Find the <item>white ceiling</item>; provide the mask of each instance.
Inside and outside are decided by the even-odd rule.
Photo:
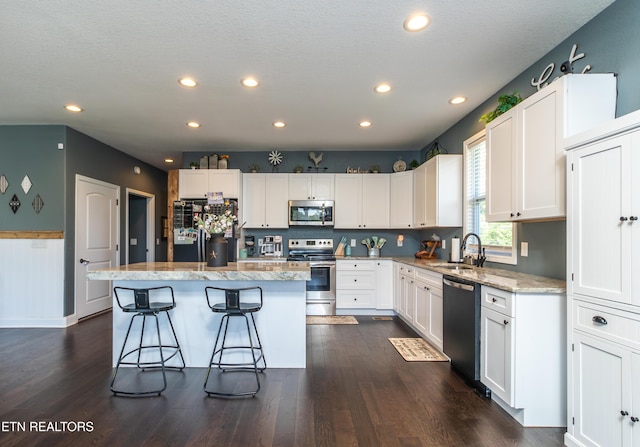
[[[168,169],[162,159],[173,156],[180,167],[183,151],[286,150],[417,150],[425,146],[605,8],[614,0],[452,0],[448,1],[418,0],[179,0],[0,0],[0,124],[64,124],[162,169]],[[423,32],[409,33],[402,28],[404,20],[417,10],[429,14],[433,23]],[[251,91],[239,85],[241,77],[255,75],[262,84]],[[190,90],[180,86],[176,80],[186,74],[197,79],[200,86]],[[393,90],[387,95],[374,94],[373,86],[383,80],[391,83]],[[62,109],[65,103],[78,103],[86,111],[74,115]],[[447,101],[460,94],[470,99],[462,105],[452,106]],[[288,123],[284,129],[274,129],[270,123],[280,119]],[[203,123],[196,131],[184,124],[191,119]],[[357,125],[364,118],[374,124],[366,130]]]

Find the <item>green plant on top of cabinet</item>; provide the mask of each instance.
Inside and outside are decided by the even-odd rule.
[[[334,200],[335,195],[334,190],[334,186],[335,174],[291,174],[289,177],[289,200]]]
[[[246,228],[288,228],[288,203],[287,199],[288,189],[288,174],[254,174],[251,173],[243,175],[243,198],[241,202],[242,214],[242,219]]]
[[[565,184],[563,142],[565,137],[587,129],[615,117],[616,91],[616,82],[614,74],[570,74],[560,78],[486,125],[487,162],[486,221],[512,221],[560,218],[565,216]]]
[[[432,158],[414,170],[414,214],[413,219],[414,227],[418,228],[462,226],[462,155],[454,154],[441,154]]]

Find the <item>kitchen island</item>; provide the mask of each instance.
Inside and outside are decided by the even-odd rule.
[[[306,368],[306,281],[310,279],[309,263],[303,262],[286,262],[273,264],[244,262],[240,263],[230,263],[224,267],[207,267],[206,263],[188,262],[153,262],[133,264],[87,272],[87,279],[113,281],[113,286],[138,288],[155,287],[167,285],[173,287],[177,306],[170,313],[183,353],[187,367],[207,367],[222,314],[211,312],[208,306],[204,290],[206,286],[229,288],[239,288],[259,286],[263,289],[263,308],[254,315],[269,368]],[[120,311],[114,296],[113,311],[113,365],[115,366],[132,314]],[[238,319],[230,323],[228,340],[233,343],[232,334],[239,333],[239,324],[245,321]],[[165,318],[161,317],[161,331],[170,331]],[[132,328],[131,338],[139,337],[140,329]],[[145,337],[154,332],[145,330]]]

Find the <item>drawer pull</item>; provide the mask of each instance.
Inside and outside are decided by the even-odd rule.
[[[492,302],[495,303],[497,302],[497,300],[494,296],[494,298],[492,298]]]
[[[504,325],[507,325],[509,322],[507,320],[503,320]]]
[[[632,416],[630,417],[632,418],[630,418],[633,423],[638,422],[640,419],[636,417]]]
[[[594,316],[592,319],[593,322],[599,324],[603,325],[607,325],[608,324],[606,319],[604,317],[600,316]]]
[[[628,416],[628,412],[624,410],[621,410],[620,413],[623,416]]]

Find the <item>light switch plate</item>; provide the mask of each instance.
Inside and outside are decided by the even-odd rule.
[[[528,257],[528,242],[521,242],[521,256],[524,257]]]
[[[352,247],[356,247],[356,239],[351,239],[350,242],[350,246]]]

